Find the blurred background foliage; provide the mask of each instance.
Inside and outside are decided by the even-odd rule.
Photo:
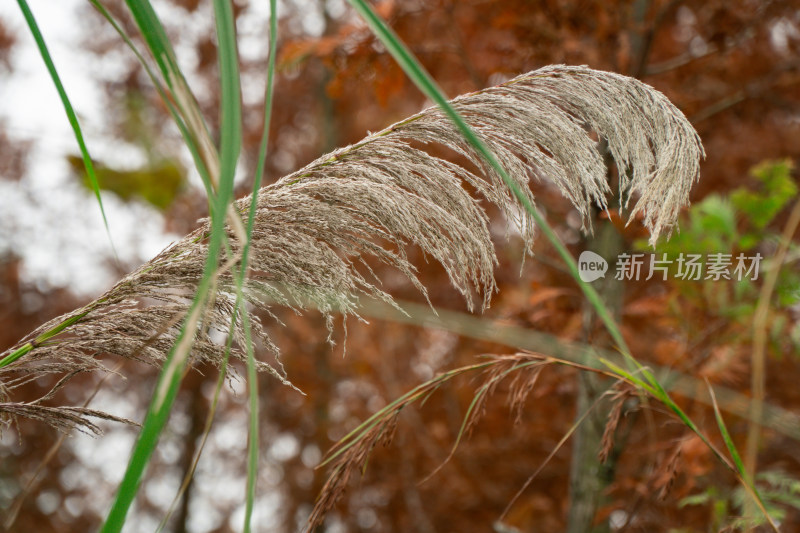
[[[543,1],[509,0],[385,0],[375,5],[452,98],[550,63],[582,64],[638,77],[663,92],[692,120],[709,154],[678,232],[655,253],[760,253],[768,266],[797,195],[797,162],[800,155],[800,4],[795,0],[764,2],[713,0]],[[516,422],[502,384],[486,406],[486,412],[452,457],[431,479],[424,479],[447,458],[479,382],[466,376],[444,385],[423,405],[403,410],[392,444],[376,450],[362,479],[356,479],[321,531],[487,531],[575,421],[582,382],[571,368],[546,368]],[[366,316],[370,325],[348,320],[345,358],[343,327],[336,329],[332,348],[322,317],[277,313],[283,325],[263,316],[269,334],[281,348],[287,372],[306,397],[263,375],[260,386],[263,448],[256,516],[258,531],[300,530],[324,482],[326,470],[315,468],[328,448],[369,415],[436,373],[473,362],[480,353],[513,353],[515,341],[474,340],[444,329],[425,327],[426,317],[412,315],[411,325]],[[578,492],[569,474],[581,468],[577,443],[560,448],[510,509],[502,525],[510,531],[711,531],[735,526],[742,509],[736,481],[683,426],[655,407],[645,412],[634,409],[619,422],[610,459],[591,475],[600,480],[592,493]],[[426,103],[374,37],[341,0],[287,0],[281,3],[277,77],[267,183],[335,147],[344,145],[419,110]],[[754,282],[658,280],[625,281],[615,290],[615,308],[626,339],[639,360],[683,372],[749,394],[754,314],[762,278]],[[104,100],[104,134],[141,152],[145,164],[135,169],[110,160],[97,167],[101,187],[125,200],[145,201],[164,215],[164,232],[186,233],[206,214],[204,194],[177,143],[178,135],[143,70],[89,3],[75,7],[86,51],[115,64],[114,76],[96,75]],[[73,434],[46,460],[59,435],[47,427],[25,421],[3,429],[0,451],[0,507],[6,515],[21,501],[13,531],[87,531],[97,527],[110,503],[136,433],[131,429],[108,424],[101,440]],[[612,348],[604,331],[592,318],[581,295],[543,239],[520,272],[522,247],[497,213],[493,232],[497,238],[499,292],[484,319],[488,326],[514,326],[601,348]],[[196,475],[166,530],[221,533],[238,529],[243,508],[247,405],[242,382],[233,377],[223,398]],[[214,368],[190,370],[127,527],[129,531],[153,531],[164,516],[198,446],[216,377]],[[795,236],[782,269],[770,310],[766,402],[796,412],[800,407],[798,348],[800,341],[800,257]],[[207,1],[167,0],[157,3],[213,132],[219,126],[216,45]],[[9,250],[0,259],[0,337],[4,349],[45,320],[80,305],[83,296],[19,277],[26,259]],[[245,141],[239,195],[250,188],[259,137],[267,52],[264,10],[245,0],[235,1],[242,59]],[[797,437],[765,428],[759,450],[760,481],[786,532],[800,528],[797,491],[800,468]],[[62,393],[77,406],[97,392],[92,404],[140,420],[154,385],[155,371],[126,362],[123,378],[82,377]],[[591,244],[567,202],[547,184],[533,184],[541,208],[576,255]],[[441,269],[410,250],[435,307],[463,313],[464,305]],[[30,142],[16,141],[0,124],[0,177],[11,182],[25,180]],[[612,228],[621,251],[640,251],[645,232],[636,222],[623,227],[615,210],[598,214],[597,228]],[[15,46],[29,35],[13,33],[0,18],[0,77],[11,76]],[[710,407],[686,397],[683,408],[712,435],[717,435]],[[388,272],[384,288],[400,299],[423,303],[413,288]],[[103,2],[130,34],[137,34],[121,1]],[[747,421],[726,414],[734,440],[744,448]],[[18,496],[40,466],[39,476],[23,500]],[[607,409],[583,425],[604,424]],[[118,275],[136,265],[115,266]],[[43,392],[31,383],[31,398]],[[591,431],[575,437],[591,441]]]
[[[112,192],[124,201],[138,200],[147,202],[157,209],[164,211],[171,205],[185,183],[185,172],[177,161],[171,160],[162,160],[142,168],[131,170],[117,170],[102,164],[94,163],[97,178],[100,189]],[[81,184],[89,190],[93,190],[88,176],[85,171],[83,160],[78,156],[68,156],[68,162],[80,179]]]

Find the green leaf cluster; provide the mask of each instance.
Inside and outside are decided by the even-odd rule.
[[[734,259],[741,252],[751,257],[760,252],[762,269],[779,239],[781,227],[775,224],[776,219],[798,193],[798,187],[791,175],[795,165],[788,159],[765,161],[751,169],[750,174],[757,183],[757,188],[740,187],[725,195],[712,193],[692,206],[680,224],[681,230],[656,248],[655,253],[659,255],[665,253],[674,264],[680,254],[700,254],[704,256],[716,253],[731,254]],[[783,267],[776,288],[779,306],[787,307],[800,302],[800,270]],[[748,280],[741,280],[734,288],[734,300],[740,303],[747,302],[754,304],[757,288]],[[800,247],[792,243],[789,250],[789,260],[800,259]],[[640,250],[651,250],[646,240],[635,241],[634,247]],[[746,314],[752,312],[752,305],[746,305],[741,310]],[[707,294],[710,289],[704,286],[702,293]],[[708,281],[702,284],[707,285],[719,282]],[[698,282],[685,282],[692,285]]]

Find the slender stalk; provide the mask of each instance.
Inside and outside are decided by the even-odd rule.
[[[766,388],[766,356],[767,334],[770,304],[780,271],[795,232],[800,224],[800,199],[795,204],[790,214],[781,236],[779,246],[774,258],[774,267],[768,271],[761,289],[753,318],[753,346],[751,376],[751,384],[752,400],[750,404],[750,417],[745,448],[744,467],[747,474],[751,480],[755,479]],[[747,516],[752,517],[755,513],[755,509],[751,506],[746,511]]]
[[[87,311],[73,316],[47,331],[36,337],[33,341],[29,342],[18,348],[2,359],[0,361],[0,368],[7,366],[14,362],[28,353],[36,347],[51,338],[55,336],[77,322],[89,313]]]

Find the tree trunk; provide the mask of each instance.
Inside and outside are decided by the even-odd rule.
[[[614,477],[615,463],[613,455],[602,465],[598,458],[603,434],[610,407],[607,402],[598,401],[611,384],[609,380],[588,372],[580,372],[578,378],[578,384],[576,420],[588,410],[592,410],[576,430],[573,439],[573,451],[570,475],[570,503],[567,533],[608,533],[608,522],[593,525],[596,512],[606,499],[603,493]],[[611,222],[606,220],[601,223],[596,239],[589,241],[589,248],[608,261],[609,267],[604,278],[600,278],[593,283],[615,318],[619,315],[622,299],[622,283],[614,278],[616,259],[622,248],[621,238]],[[587,335],[593,330],[596,315],[588,305],[585,314]]]

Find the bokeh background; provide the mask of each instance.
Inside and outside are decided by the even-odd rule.
[[[514,0],[387,0],[374,4],[451,97],[492,85],[547,64],[584,65],[636,77],[665,93],[692,121],[708,152],[679,236],[664,250],[774,255],[796,194],[800,139],[800,2],[733,0],[532,1]],[[495,389],[481,417],[448,460],[466,412],[483,381],[477,372],[447,383],[425,402],[402,410],[392,442],[375,450],[363,477],[357,474],[319,532],[604,531],[714,531],[733,526],[744,511],[736,479],[701,442],[659,406],[625,402],[610,445],[602,437],[614,399],[601,400],[576,430],[575,420],[611,384],[566,367],[545,367],[520,411],[511,410],[511,380]],[[83,304],[206,216],[205,195],[168,114],[135,58],[87,2],[31,2],[82,122],[99,171],[118,259],[112,254],[95,199],[85,184],[68,124],[20,14],[10,2],[0,8],[0,352],[44,321]],[[301,531],[329,471],[316,467],[333,444],[371,414],[437,373],[477,361],[480,354],[509,354],[523,348],[549,353],[545,338],[614,349],[551,248],[541,238],[534,257],[522,262],[522,244],[495,214],[499,292],[482,318],[469,313],[441,269],[410,249],[439,317],[425,307],[423,297],[393,272],[383,272],[384,287],[411,311],[406,319],[365,312],[366,321],[335,325],[331,345],[325,323],[318,314],[278,313],[282,323],[263,317],[291,379],[305,396],[264,375],[261,381],[262,446],[256,530]],[[280,3],[278,71],[266,180],[270,182],[338,146],[347,145],[429,105],[343,0],[286,0]],[[750,395],[754,313],[763,279],[751,282],[652,280],[601,285],[635,356],[657,368],[673,368],[696,378],[697,389],[677,396],[687,411],[723,449],[702,379]],[[89,531],[98,527],[111,502],[137,432],[108,422],[102,438],[70,433],[56,449],[61,434],[42,424],[22,420],[0,427],[0,508],[6,516],[19,512],[11,531]],[[247,407],[242,378],[232,378],[226,388],[195,477],[166,527],[170,532],[240,531],[244,507]],[[166,512],[200,442],[217,375],[215,367],[201,367],[189,373],[125,531],[155,531]],[[791,412],[799,409],[800,273],[793,244],[771,298],[768,320],[767,403]],[[216,49],[210,4],[201,0],[155,1],[213,133],[219,121]],[[245,147],[237,184],[240,197],[251,187],[261,125],[267,54],[267,2],[235,1],[243,75]],[[759,481],[784,531],[800,530],[800,456],[797,432],[776,424],[763,430],[758,456]],[[158,370],[126,362],[115,377],[80,376],[65,392],[67,402],[79,406],[94,394],[91,406],[141,421]],[[554,188],[534,183],[540,207],[574,253],[597,246],[598,236],[612,234],[616,251],[640,251],[645,234],[636,220],[626,227],[615,211],[597,214],[595,237],[580,233],[580,219]],[[743,449],[748,423],[720,399],[734,441]],[[104,2],[131,35],[137,33],[121,1]],[[515,495],[544,462],[544,466],[516,500]],[[601,465],[595,457],[604,447],[610,457]]]

